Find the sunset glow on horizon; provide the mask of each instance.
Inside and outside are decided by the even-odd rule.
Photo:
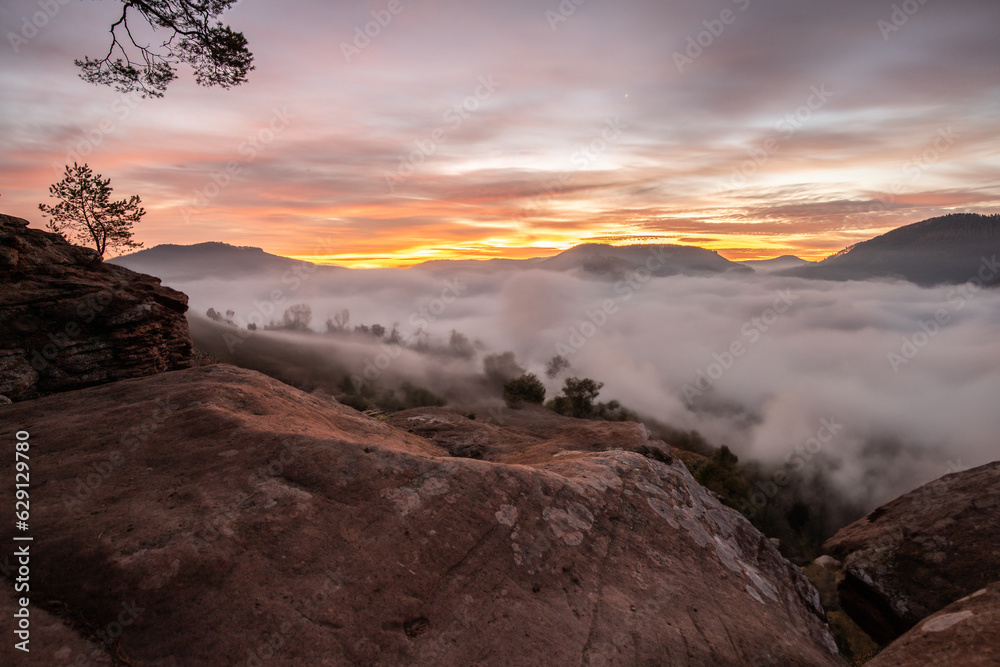
[[[224,17],[248,38],[257,68],[244,85],[230,90],[198,88],[185,68],[162,99],[143,99],[79,81],[72,59],[104,53],[115,3],[64,4],[29,40],[7,42],[0,80],[4,88],[0,161],[0,211],[45,226],[38,208],[67,163],[85,162],[112,182],[117,198],[138,194],[148,213],[134,231],[145,247],[215,241],[260,247],[273,254],[350,267],[401,267],[439,259],[525,258],[552,255],[581,243],[696,245],[736,261],[792,254],[813,261],[905,224],[953,212],[996,213],[1000,208],[1000,84],[998,80],[1000,5],[988,2],[926,3],[902,25],[885,28],[893,4],[853,0],[836,5],[722,0],[714,3],[586,2],[564,17],[557,3],[402,2],[386,26],[370,25],[386,2],[338,6],[307,0],[282,4],[244,0]],[[17,0],[0,8],[0,23],[16,36],[37,3]]]
[[[526,259],[552,256],[578,245],[589,243],[600,243],[615,246],[639,244],[662,244],[695,246],[716,251],[722,256],[735,262],[766,259],[791,254],[810,261],[819,261],[836,252],[828,249],[808,250],[801,247],[789,247],[787,237],[780,237],[769,243],[750,236],[722,235],[715,238],[704,237],[698,243],[686,242],[683,235],[665,235],[654,239],[647,237],[637,240],[627,237],[620,239],[597,238],[578,238],[554,241],[550,243],[537,242],[530,246],[499,244],[465,244],[449,247],[434,246],[403,248],[394,253],[380,254],[352,253],[289,253],[282,256],[318,264],[360,268],[407,268],[427,261],[450,260]],[[866,231],[848,245],[871,238]],[[745,244],[737,248],[730,247],[741,242]]]

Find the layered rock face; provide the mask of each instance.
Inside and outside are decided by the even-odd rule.
[[[1000,661],[1000,583],[995,583],[955,602],[924,620],[892,644],[869,663],[867,667],[925,667],[929,665],[952,665],[964,667],[995,667]]]
[[[67,243],[58,235],[28,228],[25,220],[0,214],[0,394],[16,401],[116,380],[189,367],[192,363],[192,346],[186,320],[187,296],[161,285],[158,279],[102,262],[97,252]]]
[[[406,424],[450,423],[444,434],[480,442],[490,460],[451,456],[444,446],[316,395],[309,395],[252,371],[217,365],[133,379],[0,407],[0,439],[9,443],[16,429],[31,432],[33,470],[41,476],[32,490],[32,601],[73,622],[79,633],[99,636],[128,610],[131,616],[106,643],[124,661],[136,665],[757,665],[840,665],[814,587],[746,520],[696,483],[686,469],[633,424],[592,423],[558,417],[517,416],[518,445],[489,449],[497,428],[439,409],[398,416]],[[70,644],[33,651],[27,664],[75,664]],[[0,539],[10,543],[12,526],[3,524]]]
[[[838,588],[841,606],[873,639],[883,644],[888,643],[943,607],[1000,579],[1000,461],[972,469],[947,475],[896,499],[840,530],[825,544],[825,548],[843,563],[843,576]]]

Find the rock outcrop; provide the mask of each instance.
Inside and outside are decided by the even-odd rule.
[[[1000,583],[994,583],[967,596],[925,619],[869,662],[867,667],[925,667],[931,665],[951,665],[965,667],[995,667],[1000,661]]]
[[[60,235],[28,228],[25,220],[0,214],[0,393],[16,402],[52,393],[191,366],[192,346],[186,320],[187,296],[161,285],[158,279],[105,263],[95,251],[67,243]]]
[[[944,476],[890,502],[837,532],[825,545],[826,550],[843,562],[843,575],[838,587],[840,604],[865,632],[881,644],[888,643],[943,607],[1000,579],[1000,461]]]
[[[255,372],[216,365],[132,379],[0,407],[0,440],[10,442],[16,429],[30,432],[32,469],[32,602],[98,636],[104,631],[121,660],[138,665],[739,665],[839,665],[815,588],[742,516],[724,506],[636,425],[569,421],[544,433],[532,431],[530,414],[522,421],[523,447],[490,454],[516,463],[450,456],[445,447],[317,395],[309,395]],[[462,422],[462,415],[433,410],[402,416]],[[0,538],[10,545],[13,527],[3,523]],[[480,420],[469,431],[488,434]],[[646,454],[616,448],[620,441]]]
[[[639,453],[666,463],[673,463],[671,449],[659,440],[651,439],[644,424],[632,422],[606,422],[567,418],[538,405],[526,405],[520,409],[495,408],[483,410],[481,418],[471,419],[447,407],[426,407],[397,412],[388,417],[389,424],[418,435],[444,448],[452,456],[515,464],[530,464],[544,462],[567,449],[578,451],[605,451],[612,442],[615,448]]]

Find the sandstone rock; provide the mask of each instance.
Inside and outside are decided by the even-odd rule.
[[[886,644],[913,627],[918,622],[956,600],[1000,579],[1000,461],[965,471],[947,475],[890,502],[837,532],[824,546],[828,551],[843,562],[844,575],[838,587],[841,607],[877,642]]]
[[[827,555],[819,557],[802,570],[818,590],[821,603],[827,614],[830,629],[838,646],[840,655],[853,664],[877,653],[879,647],[868,635],[863,632],[841,608],[837,588],[838,581],[842,576],[842,563]]]
[[[632,425],[583,422],[556,438],[523,429],[528,448],[502,454],[516,464],[449,456],[444,448],[318,395],[308,395],[255,372],[217,365],[128,380],[0,407],[0,440],[10,442],[16,428],[30,431],[32,446],[33,599],[43,606],[56,604],[94,627],[107,627],[127,604],[142,611],[120,634],[121,655],[135,665],[788,665],[840,665],[814,587],[746,520],[696,483],[683,465],[614,448],[643,434]],[[0,523],[0,539],[10,544],[12,525]]]
[[[517,410],[500,407],[476,409],[481,418],[472,419],[449,407],[413,409],[394,413],[388,421],[400,429],[417,434],[441,446],[454,456],[517,464],[529,464],[548,460],[556,455],[564,455],[569,451],[605,451],[611,441],[616,448],[643,454],[666,463],[674,461],[669,446],[650,437],[644,425],[633,422],[604,422],[567,418],[541,406],[527,405]]]
[[[869,663],[868,667],[924,667],[928,665],[952,665],[966,667],[988,667],[1000,664],[1000,583],[994,583],[955,602],[927,618],[894,642]]]
[[[186,318],[187,296],[160,285],[160,280],[103,262],[95,251],[66,243],[59,235],[29,228],[23,219],[0,215],[0,393],[15,401],[116,380],[189,367],[192,353]]]

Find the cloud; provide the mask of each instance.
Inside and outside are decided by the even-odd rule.
[[[824,470],[838,489],[870,508],[948,471],[949,467],[978,465],[996,458],[995,436],[1000,422],[994,403],[1000,384],[1000,343],[994,334],[1000,322],[1000,294],[995,290],[968,292],[955,287],[923,288],[900,282],[827,282],[764,276],[670,277],[626,284],[579,273],[443,265],[427,270],[355,270],[311,277],[293,292],[275,275],[239,282],[169,278],[165,282],[190,294],[193,313],[231,308],[244,318],[277,287],[283,289],[283,302],[273,309],[275,319],[290,303],[309,303],[320,330],[326,317],[347,307],[353,324],[396,324],[411,340],[419,328],[443,344],[454,329],[481,343],[476,359],[447,361],[410,352],[382,378],[416,380],[462,404],[483,389],[476,381],[482,355],[511,349],[526,368],[542,376],[545,363],[558,353],[569,357],[574,373],[604,381],[603,399],[616,398],[643,415],[685,429],[697,429],[713,442],[728,444],[740,455],[777,465],[815,445],[823,423],[837,423],[836,433],[807,458],[808,470]],[[337,359],[332,375],[357,372],[382,349],[322,336],[286,336],[285,345],[313,348],[316,359]],[[437,301],[448,284],[461,285],[460,295],[446,303]],[[558,391],[558,381],[548,381],[550,395]],[[266,340],[270,333],[257,333],[251,340]]]
[[[924,218],[927,211],[964,206],[988,211],[1000,205],[996,184],[995,67],[1000,48],[992,33],[1000,5],[972,0],[926,5],[885,40],[876,24],[892,14],[892,5],[852,0],[846,3],[662,2],[586,3],[553,30],[544,12],[559,6],[522,1],[490,5],[441,0],[405,6],[350,63],[341,50],[380,5],[334,6],[312,0],[288,4],[240,3],[226,18],[249,38],[258,65],[247,84],[229,91],[199,88],[184,70],[165,99],[144,101],[121,117],[119,93],[79,81],[71,59],[105,50],[114,7],[71,2],[0,68],[4,88],[0,168],[5,212],[31,218],[55,175],[52,168],[108,119],[114,126],[83,157],[120,191],[140,194],[149,213],[137,232],[146,243],[216,240],[264,245],[271,251],[304,255],[303,238],[330,220],[329,231],[368,226],[384,234],[344,236],[340,258],[443,255],[544,242],[549,248],[612,235],[717,238],[714,244],[748,256],[778,254],[794,246],[813,258],[837,246],[851,203],[890,191],[907,162],[930,146],[939,128],[951,126],[961,138],[873,219],[872,233]],[[388,191],[385,177],[443,122],[449,133],[395,192]],[[736,17],[682,73],[672,58],[726,9]],[[240,145],[264,127],[275,108],[287,108],[294,117],[287,130],[247,162]],[[480,76],[494,76],[502,85],[455,128],[443,121],[447,111],[473,94]],[[234,159],[241,172],[189,225],[191,201]],[[834,94],[786,137],[775,127],[807,104],[814,86],[826,86]],[[592,159],[579,160],[580,148],[592,142],[610,117],[626,125],[621,137]],[[738,190],[721,191],[776,132],[781,144]],[[34,0],[14,0],[0,9],[0,23],[14,30],[38,8]],[[540,204],[533,216],[522,216],[526,203]]]

